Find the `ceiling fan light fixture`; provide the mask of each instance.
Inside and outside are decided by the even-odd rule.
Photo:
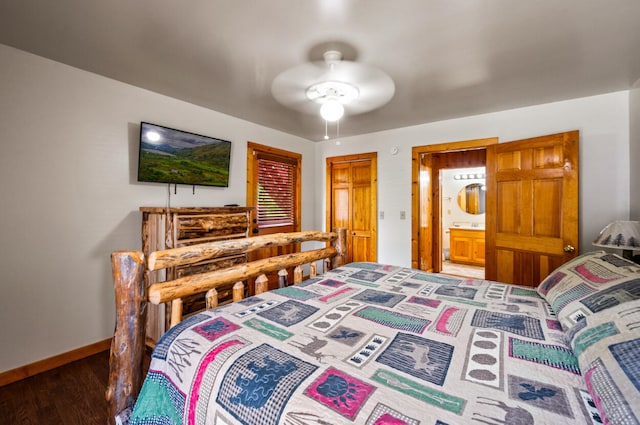
[[[324,103],[328,101],[334,100],[344,104],[349,103],[359,97],[359,92],[358,88],[351,84],[340,81],[323,81],[312,85],[306,90],[306,95],[308,99],[318,103]]]
[[[339,120],[344,114],[344,107],[338,100],[334,99],[330,99],[325,101],[322,105],[320,109],[320,115],[327,121],[331,122]]]
[[[323,61],[316,61],[302,64],[284,71],[276,76],[272,82],[271,91],[276,101],[287,107],[308,114],[317,115],[321,108],[320,115],[326,121],[339,121],[343,116],[360,114],[380,108],[391,100],[395,92],[395,86],[392,79],[382,71],[372,66],[342,59],[342,54],[338,51],[330,50],[325,52]]]
[[[359,97],[359,90],[354,86],[348,83],[337,81],[324,81],[312,85],[307,89],[306,94],[307,98],[312,101],[321,104],[320,113],[321,117],[327,121],[333,122],[339,120],[344,115],[345,109],[343,105],[349,103]]]

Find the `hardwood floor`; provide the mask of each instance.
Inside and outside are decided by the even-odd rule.
[[[45,425],[50,424],[81,425],[106,424],[107,420],[105,394],[109,372],[109,352],[105,351],[86,358],[5,386],[0,388],[0,422],[4,424],[32,424]]]

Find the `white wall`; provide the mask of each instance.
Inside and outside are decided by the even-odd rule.
[[[450,249],[450,235],[449,228],[455,225],[470,226],[475,226],[484,230],[486,214],[471,214],[462,209],[458,203],[458,198],[459,192],[469,184],[486,184],[486,178],[455,179],[455,174],[466,174],[486,173],[486,167],[473,167],[469,168],[444,169],[440,171],[441,205],[441,211],[442,249]]]
[[[629,154],[629,91],[608,94],[438,122],[345,138],[337,145],[333,139],[318,144],[317,180],[324,181],[324,166],[319,165],[326,157],[378,151],[378,211],[385,211],[385,219],[378,221],[378,261],[406,266],[411,265],[411,147],[499,136],[499,142],[504,142],[574,130],[580,130],[580,252],[591,250],[591,241],[607,223],[615,219],[625,219],[629,214],[629,177],[630,173]],[[319,191],[316,203],[324,210],[326,201],[324,191]],[[394,145],[400,149],[397,155],[392,155],[390,150]],[[407,220],[400,220],[400,211],[407,211]]]
[[[630,220],[640,220],[640,129],[640,78],[634,85],[629,97],[630,113],[630,147],[629,156],[631,164],[630,167],[630,202],[631,206],[630,211]]]
[[[443,229],[453,226],[454,224],[471,226],[472,225],[482,228],[485,226],[485,218],[486,214],[471,214],[463,210],[458,203],[458,195],[462,189],[471,184],[486,184],[485,178],[454,179],[456,174],[482,174],[486,173],[485,167],[473,167],[469,168],[442,169],[440,173],[441,184],[440,184],[442,200],[441,199],[442,211],[441,216]]]
[[[312,142],[44,59],[0,44],[0,169],[1,185],[0,232],[2,243],[0,270],[2,293],[0,300],[0,372],[11,369],[108,338],[112,335],[114,323],[114,303],[109,254],[116,249],[140,249],[140,206],[167,206],[167,185],[137,182],[137,149],[140,120],[230,140],[233,144],[230,187],[225,189],[197,187],[194,196],[189,186],[178,186],[178,195],[171,198],[171,206],[219,206],[229,203],[245,204],[246,167],[246,144],[248,140],[301,153],[303,157],[303,229],[315,228],[315,197],[306,195],[313,193],[315,146]]]

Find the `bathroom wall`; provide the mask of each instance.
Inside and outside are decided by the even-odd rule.
[[[481,214],[477,215],[468,213],[462,210],[457,201],[459,191],[467,185],[475,183],[485,184],[485,178],[462,179],[457,180],[453,177],[457,174],[472,174],[485,173],[485,167],[473,167],[475,168],[451,169],[446,169],[441,171],[441,208],[442,230],[443,249],[445,252],[445,258],[448,258],[447,252],[450,246],[449,235],[449,228],[455,225],[470,226],[484,228],[486,214]]]

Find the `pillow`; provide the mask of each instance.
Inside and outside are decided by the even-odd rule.
[[[601,416],[601,423],[618,424],[638,424],[640,417],[640,299],[618,305],[594,314],[584,319],[570,331],[571,337],[570,344],[578,360],[579,366],[587,387]]]
[[[578,321],[591,314],[640,297],[640,266],[615,254],[610,254],[603,251],[584,253],[559,267],[540,283],[537,289],[538,294],[544,298],[551,306],[563,328],[566,331],[573,327]]]

